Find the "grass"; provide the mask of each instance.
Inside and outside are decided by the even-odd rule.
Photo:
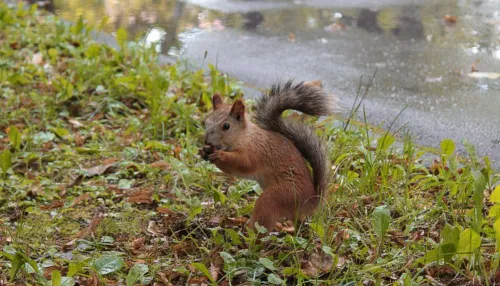
[[[377,135],[368,125],[340,119],[330,119],[316,124],[319,133],[327,141],[332,168],[330,184],[323,208],[311,219],[284,232],[259,239],[254,233],[243,234],[241,224],[250,215],[254,201],[261,191],[255,182],[236,179],[225,175],[197,155],[204,133],[200,120],[211,107],[210,98],[215,91],[230,99],[243,96],[237,84],[211,67],[208,71],[193,69],[182,63],[158,66],[154,49],[129,41],[124,30],[118,32],[119,51],[93,41],[89,36],[90,26],[81,19],[69,25],[32,7],[12,9],[1,3],[0,11],[0,218],[0,284],[35,285],[133,285],[138,284],[175,285],[198,284],[231,285],[254,284],[301,285],[492,285],[499,282],[500,212],[500,175],[490,168],[488,158],[478,158],[470,145],[468,158],[460,161],[454,153],[455,145],[450,139],[442,142],[438,160],[429,165],[423,164],[424,151],[416,147],[406,134],[398,145],[392,132]]]

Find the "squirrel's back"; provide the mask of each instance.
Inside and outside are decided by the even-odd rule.
[[[309,127],[289,119],[285,119],[281,117],[282,113],[286,110],[296,110],[312,116],[324,116],[332,114],[337,107],[333,96],[326,93],[320,87],[315,84],[300,83],[295,85],[289,80],[285,85],[273,85],[270,91],[257,100],[255,116],[255,120],[258,126],[267,130],[280,133],[293,143],[300,153],[310,164],[313,170],[313,181],[316,193],[320,196],[325,189],[327,184],[327,153],[321,141],[314,131]]]

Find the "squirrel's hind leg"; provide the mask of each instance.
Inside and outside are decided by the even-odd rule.
[[[300,212],[296,202],[301,200],[297,200],[296,195],[278,188],[267,188],[256,201],[249,225],[252,229],[255,229],[254,223],[256,222],[261,226],[265,226],[269,233],[275,230],[277,222],[282,222],[286,220],[290,220],[294,221],[297,219]]]

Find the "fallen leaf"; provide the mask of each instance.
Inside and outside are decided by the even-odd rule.
[[[454,16],[450,15],[446,15],[443,17],[443,21],[444,20],[446,24],[452,25],[456,23],[457,22],[457,18]]]
[[[130,247],[135,250],[140,250],[144,248],[145,238],[146,237],[141,237],[136,239],[131,242]]]
[[[161,160],[150,164],[150,167],[155,168],[161,169],[166,171],[170,170],[171,167],[169,163],[163,160]]]
[[[50,210],[62,207],[64,204],[65,203],[61,200],[57,200],[59,201],[55,201],[50,204],[41,206],[40,208],[43,210]]]
[[[478,71],[476,65],[478,64],[480,60],[478,59],[474,61],[471,66],[471,73],[479,72]]]
[[[302,270],[307,276],[312,277],[317,277],[319,273],[318,269],[309,261],[305,260],[304,259],[301,263],[301,268]]]
[[[171,214],[174,212],[168,208],[162,207],[157,207],[157,209],[156,209],[158,213],[165,214]]]
[[[153,193],[152,189],[148,188],[138,188],[140,189],[136,189],[132,190],[129,194],[127,194],[128,197],[126,201],[132,203],[140,203],[151,204],[153,201],[152,197]]]
[[[80,147],[84,145],[86,140],[85,137],[84,137],[79,133],[75,133],[74,137],[75,143],[76,146]]]
[[[182,150],[181,146],[177,145],[174,149],[174,156],[176,159],[180,159],[180,154]]]
[[[245,217],[239,217],[237,218],[227,218],[224,223],[226,227],[240,226],[244,226],[246,223],[248,219]]]
[[[148,224],[147,231],[157,236],[160,236],[161,234],[161,233],[155,221],[150,221]]]
[[[31,62],[35,65],[41,65],[43,61],[43,57],[41,53],[37,53],[33,55]]]
[[[200,276],[202,277],[196,277],[189,279],[188,283],[189,285],[198,284],[202,284],[206,283],[208,278],[204,276]]]
[[[88,193],[86,193],[74,199],[73,202],[70,207],[73,207],[86,200],[90,199],[90,194]]]
[[[76,236],[76,238],[67,243],[66,246],[72,246],[78,239],[82,239],[94,233],[94,232],[99,224],[103,219],[105,215],[105,208],[102,206],[98,206],[94,211],[93,217],[92,218],[88,226],[83,230],[79,232]]]
[[[173,286],[173,284],[169,282],[169,280],[167,279],[165,274],[161,272],[157,272],[158,277],[159,275],[160,280],[164,286]]]
[[[333,258],[329,255],[320,250],[316,250],[310,255],[309,260],[313,266],[315,266],[320,272],[324,273],[328,272],[332,270],[333,262]]]
[[[114,167],[114,163],[107,163],[109,164],[101,165],[82,170],[86,173],[85,177],[89,177],[98,176],[105,174],[110,174],[116,172],[116,168],[112,168]]]
[[[79,120],[73,119],[69,119],[68,121],[74,128],[78,128],[83,127],[83,124],[78,121]]]
[[[211,227],[215,227],[220,226],[220,224],[222,220],[222,218],[218,216],[212,216],[209,220],[207,224],[207,226]]]
[[[213,279],[216,281],[218,280],[218,276],[219,276],[220,269],[213,264],[211,262],[209,269],[209,271]]]

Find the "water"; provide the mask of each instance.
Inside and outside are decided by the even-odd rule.
[[[429,0],[353,0],[349,1],[335,0],[270,1],[254,0],[128,0],[124,1],[110,0],[98,1],[56,0],[45,5],[63,18],[71,20],[79,15],[96,24],[106,15],[109,19],[103,30],[113,34],[120,26],[126,28],[132,37],[144,40],[156,46],[159,51],[170,56],[187,58],[197,63],[216,62],[221,70],[254,86],[266,87],[275,80],[293,77],[300,79],[322,79],[328,89],[338,94],[346,108],[352,103],[359,78],[378,70],[376,81],[365,106],[371,122],[387,126],[405,106],[400,125],[407,124],[418,137],[418,143],[437,147],[443,138],[451,138],[458,142],[465,140],[477,146],[481,155],[489,155],[500,164],[500,79],[474,78],[469,75],[473,69],[487,73],[500,73],[500,0]],[[204,62],[205,50],[210,55]]]

